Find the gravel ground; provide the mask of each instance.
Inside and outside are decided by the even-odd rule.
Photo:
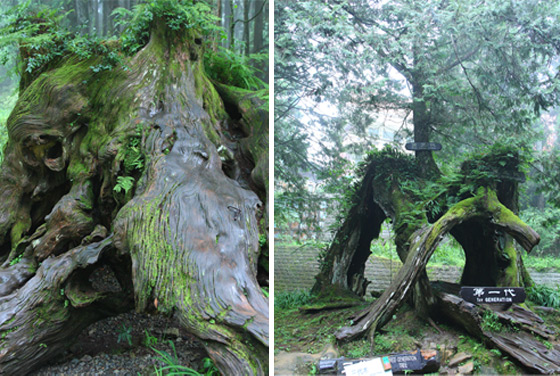
[[[179,364],[200,370],[202,366],[202,361],[207,355],[199,341],[171,320],[158,316],[152,316],[134,313],[127,313],[94,323],[81,334],[74,345],[58,360],[32,373],[37,376],[58,375],[154,375],[154,366],[165,365],[159,360],[160,356],[146,344],[146,331],[158,341],[151,345],[156,349],[173,355],[174,351],[169,342],[173,342]]]
[[[99,321],[84,330],[78,337],[75,343],[58,359],[29,374],[34,376],[68,375],[127,375],[142,376],[153,375],[156,367],[164,366],[154,348],[160,351],[164,351],[172,356],[176,355],[176,363],[197,370],[202,369],[202,360],[208,356],[201,343],[192,335],[187,332],[174,320],[162,316],[142,314],[130,312]],[[92,274],[90,281],[98,291],[118,291],[120,288],[113,273],[107,268],[101,268]],[[150,344],[146,342],[147,337],[152,339]]]

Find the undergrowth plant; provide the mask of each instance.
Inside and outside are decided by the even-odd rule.
[[[303,306],[307,304],[311,301],[312,297],[310,291],[306,290],[296,290],[294,291],[276,292],[274,296],[275,308],[285,310],[292,309]]]
[[[251,90],[258,90],[268,87],[265,83],[256,76],[257,70],[251,63],[255,64],[268,61],[268,53],[251,54],[246,56],[241,55],[234,51],[220,47],[217,52],[211,50],[206,53],[204,62],[207,74],[214,80],[238,87]]]
[[[130,347],[131,345],[132,347],[132,327],[123,324],[121,328],[118,331],[118,335],[117,342],[120,343],[126,341]]]
[[[483,312],[482,320],[482,324],[481,326],[484,331],[498,332],[502,332],[505,328],[504,326],[499,320],[498,316],[492,311],[487,311]]]
[[[528,299],[537,305],[560,309],[560,287],[552,288],[542,285],[536,285],[526,289]]]
[[[154,352],[158,355],[157,359],[165,365],[163,366],[154,366],[155,376],[172,375],[201,376],[219,376],[221,374],[211,359],[207,357],[203,359],[202,369],[201,372],[195,370],[189,367],[181,365],[180,364],[174,344],[172,341],[168,341],[169,344],[172,350],[172,354],[169,354],[168,352],[151,347]]]

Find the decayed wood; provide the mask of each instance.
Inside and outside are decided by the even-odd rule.
[[[496,348],[520,364],[530,373],[549,374],[560,374],[560,346],[556,345],[547,347],[537,339],[542,333],[547,339],[552,333],[543,323],[542,319],[527,309],[515,304],[511,307],[512,311],[501,311],[490,305],[480,306],[467,302],[457,296],[442,292],[436,293],[438,301],[437,305],[441,315],[459,326],[475,337],[485,342],[488,346]],[[515,327],[519,329],[515,331],[491,332],[482,328],[482,319],[484,312],[489,310],[493,312],[499,317],[500,322],[510,327]]]
[[[59,256],[46,259],[41,265],[31,279],[9,292],[4,292],[0,298],[0,374],[13,375],[25,375],[68,347],[83,328],[102,318],[130,310],[134,306],[131,292],[125,289],[115,292],[95,291],[88,282],[88,277],[96,266],[101,266],[100,259],[113,251],[111,236],[105,240],[76,248]],[[31,259],[23,259],[16,265],[30,270],[33,266]]]
[[[84,326],[102,317],[132,308],[176,316],[185,328],[201,338],[209,354],[223,374],[238,375],[268,375],[268,302],[256,278],[259,253],[259,221],[263,216],[263,204],[255,192],[266,198],[267,138],[267,112],[258,108],[258,99],[245,91],[238,98],[250,99],[233,113],[229,102],[227,111],[219,94],[204,73],[202,44],[195,43],[194,30],[171,31],[162,20],[153,20],[150,43],[125,63],[127,67],[93,74],[90,62],[68,57],[26,85],[8,122],[9,139],[0,174],[0,191],[5,201],[0,206],[0,309],[0,373],[21,374],[40,366],[61,351]],[[123,290],[117,295],[93,289],[87,280],[91,272],[102,265],[110,265]],[[231,129],[241,129],[238,135],[229,134]],[[129,155],[134,140],[135,156]],[[235,87],[223,91],[235,94]]]
[[[455,205],[435,223],[416,232],[412,236],[408,257],[395,279],[385,291],[380,298],[373,303],[367,315],[362,318],[352,326],[342,328],[335,333],[337,340],[350,340],[368,333],[373,334],[377,327],[386,323],[401,303],[410,293],[421,272],[425,270],[426,265],[430,257],[441,240],[455,225],[464,221],[477,219],[491,226],[497,226],[512,235],[529,252],[540,240],[539,236],[529,227],[525,225],[508,209],[499,202],[493,190],[480,188],[475,197],[464,200]]]

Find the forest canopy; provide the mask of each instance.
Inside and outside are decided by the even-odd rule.
[[[277,223],[308,222],[309,231],[313,233],[313,218],[325,197],[342,197],[354,178],[347,173],[375,145],[391,142],[401,149],[406,142],[422,140],[442,143],[443,149],[432,154],[439,169],[449,172],[457,168],[467,154],[497,144],[510,145],[524,156],[528,182],[521,188],[528,193],[521,196],[521,205],[530,215],[523,217],[547,233],[556,234],[559,214],[555,192],[560,181],[556,173],[559,159],[557,110],[558,98],[558,9],[536,1],[517,2],[367,1],[303,1],[279,3],[275,10],[275,99],[277,128],[275,132]],[[556,247],[546,234],[538,252],[549,253]]]

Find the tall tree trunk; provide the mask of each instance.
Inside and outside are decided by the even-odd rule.
[[[89,3],[88,17],[89,27],[89,32],[92,36],[95,32],[96,34],[97,22],[97,13],[98,15],[97,7],[98,3],[97,5],[98,0],[91,0]]]
[[[243,0],[243,40],[245,44],[244,53],[245,56],[248,56],[250,53],[250,48],[251,44],[250,37],[250,18],[249,16],[250,4],[249,0]]]
[[[267,115],[257,97],[245,91],[219,85],[219,92],[206,76],[202,62],[203,46],[196,43],[191,31],[171,31],[162,20],[154,20],[149,43],[123,67],[94,74],[89,67],[96,61],[80,61],[70,56],[25,86],[8,123],[9,140],[0,174],[0,193],[4,199],[0,211],[0,279],[5,282],[0,286],[0,373],[10,375],[32,371],[59,354],[86,325],[100,318],[130,309],[173,315],[203,342],[219,369],[226,375],[268,375],[268,303],[257,281],[259,249],[259,222],[263,216],[262,200],[266,200],[268,155]],[[104,266],[111,268],[121,287],[118,292],[98,290],[90,281],[91,274]]]
[[[253,25],[253,46],[252,53],[258,53],[263,51],[264,45],[263,41],[264,25],[264,6],[265,0],[256,0],[252,2],[253,4],[253,10],[255,19]]]
[[[256,54],[264,52],[265,48],[264,43],[264,27],[265,13],[267,10],[265,0],[253,0],[253,10],[255,19],[253,25],[253,47],[252,52]],[[265,61],[257,61],[255,65],[257,69],[257,76],[265,82],[268,82],[268,61],[264,60]]]
[[[105,9],[104,8],[104,2],[99,0],[98,1],[96,12],[97,26],[97,35],[102,38],[105,34],[105,28],[104,19],[105,21],[104,13]]]
[[[234,17],[233,0],[224,0],[224,20],[223,24],[226,34],[226,38],[223,46],[228,49],[233,49],[234,44],[233,37],[233,32],[234,24],[233,26]]]
[[[421,78],[415,77],[412,83],[412,89],[413,101],[412,105],[414,136],[414,141],[424,143],[430,141],[431,128],[430,127],[428,110],[426,102],[424,98],[423,86],[424,84]],[[420,170],[422,175],[427,178],[431,176],[434,177],[439,175],[439,170],[433,158],[432,151],[426,150],[420,150],[415,152],[416,157],[419,161]]]
[[[222,0],[217,0],[216,9],[216,17],[217,15],[216,25],[218,28],[222,28],[223,13],[222,4]],[[220,35],[217,33],[215,33],[214,38],[212,45],[212,50],[215,52],[219,51],[218,50],[218,44],[220,40]]]

